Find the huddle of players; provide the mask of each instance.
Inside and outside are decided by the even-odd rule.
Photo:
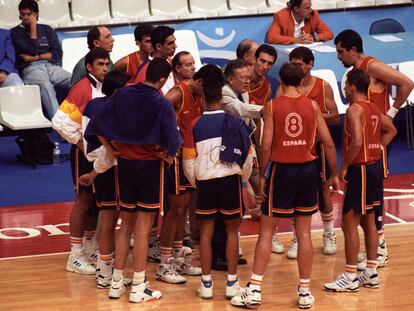
[[[93,163],[93,172],[83,172],[82,182],[89,186],[94,180],[99,204],[103,211],[111,209],[107,230],[102,230],[99,242],[106,239],[111,244],[100,254],[96,279],[98,288],[109,288],[109,298],[120,298],[130,281],[123,276],[131,233],[135,233],[133,256],[134,272],[129,302],[139,302],[161,298],[161,292],[149,289],[145,274],[149,235],[157,213],[164,208],[164,220],[161,232],[161,262],[155,278],[171,283],[185,283],[185,278],[178,273],[202,276],[198,295],[205,299],[213,297],[213,282],[211,278],[211,242],[216,214],[222,214],[227,234],[226,251],[228,274],[225,296],[236,306],[250,306],[261,304],[261,284],[266,266],[270,258],[272,237],[280,218],[294,218],[298,249],[298,261],[300,276],[298,291],[298,304],[300,308],[310,308],[314,301],[309,288],[313,253],[310,235],[311,215],[318,210],[318,189],[322,182],[315,147],[321,145],[331,176],[323,183],[326,191],[331,185],[335,190],[339,187],[335,149],[326,124],[337,106],[329,108],[323,94],[321,102],[308,96],[314,88],[304,89],[301,81],[307,78],[320,88],[318,93],[332,92],[328,84],[310,75],[313,60],[311,51],[302,47],[292,50],[291,63],[283,65],[280,71],[281,86],[277,97],[265,105],[263,112],[263,135],[258,152],[260,181],[255,203],[261,206],[260,230],[251,280],[245,290],[240,287],[237,274],[238,240],[237,234],[243,207],[247,203],[246,186],[252,169],[254,146],[251,142],[251,129],[239,118],[225,113],[220,102],[225,81],[221,70],[212,65],[206,65],[195,74],[193,58],[188,54],[176,56],[172,68],[168,60],[175,52],[175,39],[172,28],[161,26],[166,31],[163,39],[153,45],[152,57],[138,65],[136,77],[146,77],[139,83],[125,87],[102,99],[97,98],[75,112],[81,115],[81,126],[76,127],[83,137],[83,151]],[[338,177],[347,180],[347,189],[344,201],[343,229],[345,234],[347,262],[346,271],[335,282],[326,284],[325,289],[336,291],[357,291],[360,285],[376,288],[379,284],[376,269],[378,237],[372,212],[382,199],[382,181],[381,146],[386,146],[396,133],[391,121],[368,101],[369,75],[363,70],[355,69],[348,73],[345,93],[351,105],[346,115],[344,130],[344,160]],[[193,267],[190,260],[191,251],[182,247],[182,229],[189,196],[184,190],[190,187],[197,188],[198,195],[195,213],[200,223],[200,254],[201,268]],[[358,222],[363,226],[367,243],[367,259],[365,271],[356,278],[356,265],[359,243],[355,244]],[[342,33],[336,38],[338,57],[347,65],[339,55],[354,56],[358,53],[362,55],[362,45],[358,51],[358,44],[344,45],[350,36]],[[95,273],[84,259],[78,245],[76,258],[70,256],[69,270],[86,274]],[[178,83],[164,96],[160,91],[171,78],[172,70]],[[118,214],[115,210],[119,206],[122,223],[114,246],[114,229]],[[169,177],[169,206],[165,205],[164,173]],[[96,111],[85,119],[88,106],[97,101],[102,103],[93,106]],[[103,85],[114,83],[109,72],[103,80]],[[271,164],[270,176],[264,176],[270,160]]]

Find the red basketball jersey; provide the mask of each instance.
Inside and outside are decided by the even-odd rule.
[[[324,80],[317,77],[315,77],[315,83],[306,95],[306,97],[307,97],[316,102],[321,110],[322,113],[326,113],[327,111],[325,100],[325,95]]]
[[[317,157],[315,151],[315,142],[317,122],[316,119],[316,113],[310,99],[302,95],[298,97],[293,97],[281,96],[272,100],[271,105],[274,127],[274,132],[271,157],[271,161],[282,163],[303,163],[315,160]]]
[[[263,106],[264,105],[269,101],[271,94],[271,86],[269,82],[265,77],[260,84],[260,85],[254,89],[250,89],[250,86],[249,89],[249,98],[250,102],[254,102],[255,104]]]

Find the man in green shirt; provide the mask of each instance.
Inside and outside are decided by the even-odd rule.
[[[98,47],[102,48],[108,52],[108,53],[112,53],[114,39],[111,32],[107,27],[103,26],[95,26],[90,28],[88,32],[87,37],[88,48],[91,50]],[[85,65],[85,57],[83,57],[77,63],[73,70],[71,82],[71,87],[75,84],[88,74]],[[113,64],[111,60],[110,61],[108,71],[113,70]]]

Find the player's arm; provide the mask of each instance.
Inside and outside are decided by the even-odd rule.
[[[182,107],[183,95],[182,91],[178,88],[174,87],[175,88],[170,89],[165,96],[165,98],[166,98],[172,102],[175,112],[178,113],[181,109]]]
[[[338,125],[340,121],[338,110],[336,103],[334,99],[334,94],[332,88],[328,82],[324,81],[325,97],[325,104],[328,111],[327,113],[323,113],[323,116],[327,124],[332,125]]]
[[[393,105],[387,113],[389,117],[393,118],[404,103],[414,87],[414,82],[404,75],[398,71],[380,61],[374,61],[368,64],[368,74],[372,77],[376,79],[380,80],[386,83],[397,86],[397,94]]]
[[[118,60],[114,65],[114,66],[113,70],[117,71],[126,72],[127,70],[127,56],[125,56]]]
[[[355,105],[348,108],[347,113],[347,118],[350,131],[352,138],[351,142],[348,148],[348,152],[344,156],[339,176],[343,181],[349,166],[359,153],[363,143],[363,110]]]
[[[274,125],[272,113],[272,100],[265,105],[263,115],[264,124],[263,129],[263,133],[262,140],[260,145],[259,160],[259,189],[258,193],[256,197],[256,203],[260,204],[264,201],[265,197],[264,191],[265,185],[265,175],[268,162],[269,162],[274,132]]]
[[[385,115],[381,115],[381,143],[384,147],[388,145],[396,135],[397,134],[397,130],[394,125],[391,119]]]
[[[337,169],[336,150],[335,145],[330,134],[329,130],[322,113],[318,105],[315,101],[311,101],[315,110],[316,114],[317,129],[316,129],[321,141],[325,148],[326,156],[327,161],[331,172],[331,176],[327,183],[333,186],[334,190],[337,190],[339,187],[339,183],[337,174]]]

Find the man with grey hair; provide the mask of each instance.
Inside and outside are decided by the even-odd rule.
[[[256,60],[255,53],[259,46],[257,42],[251,39],[243,39],[238,45],[236,51],[236,55],[238,59],[242,59],[245,60],[249,68],[249,69],[255,64]]]

